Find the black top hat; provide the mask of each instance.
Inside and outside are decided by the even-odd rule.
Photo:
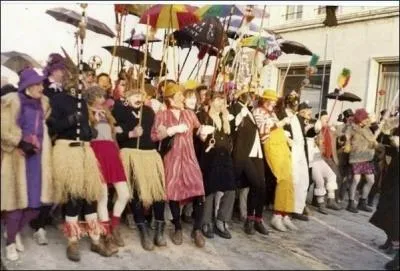
[[[316,114],[315,117],[317,119],[318,119],[323,116],[328,115],[327,111],[326,110],[322,110],[321,112]]]
[[[352,109],[348,109],[343,112],[344,119],[346,119],[352,116],[354,116],[354,111],[353,113]]]
[[[308,102],[303,102],[301,103],[300,103],[298,107],[298,111],[300,111],[304,109],[310,109],[313,107],[311,106],[310,106]]]

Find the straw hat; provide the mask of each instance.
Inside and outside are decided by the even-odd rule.
[[[171,97],[177,93],[181,91],[184,91],[184,87],[181,85],[173,83],[168,83],[166,87],[164,92],[164,96],[167,97]]]
[[[261,97],[263,99],[264,99],[272,101],[277,101],[278,99],[278,97],[276,91],[271,89],[268,89],[264,90],[264,91]]]
[[[249,93],[255,93],[255,89],[250,87],[250,89],[247,85],[238,90],[236,90],[235,94],[235,98],[239,98],[242,94]]]

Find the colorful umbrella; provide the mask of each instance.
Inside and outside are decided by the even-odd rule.
[[[146,43],[146,35],[142,33],[141,34],[135,35],[128,39],[123,42],[127,43],[133,47],[139,47]],[[150,38],[149,36],[148,41],[150,43],[155,42],[159,42],[162,40],[155,38]]]
[[[254,49],[265,51],[267,49],[268,45],[267,38],[262,36],[252,36],[242,40],[241,43],[242,47],[248,47]]]
[[[197,15],[202,19],[209,17],[227,17],[231,15],[231,11],[232,5],[205,5],[197,10],[195,13]],[[243,16],[244,14],[237,6],[233,5],[233,11],[232,15],[234,15]]]
[[[149,23],[153,28],[159,28],[180,29],[187,25],[195,23],[199,21],[199,18],[190,10],[194,10],[193,9],[184,5],[178,5],[180,4],[172,5],[163,5],[161,4],[153,6],[143,13],[138,23],[147,24],[147,16],[151,17]]]
[[[114,4],[114,6],[115,12],[123,14],[130,14],[138,17],[142,16],[143,13],[153,5],[143,4]]]
[[[74,26],[78,27],[81,21],[81,14],[78,13],[72,10],[67,9],[63,8],[54,8],[46,11],[47,15],[48,14],[57,20],[63,22],[74,25]],[[86,17],[86,29],[90,30],[96,33],[101,34],[108,36],[112,38],[116,36],[113,32],[107,25],[100,21],[92,18],[90,17]]]

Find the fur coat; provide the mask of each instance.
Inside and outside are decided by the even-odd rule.
[[[375,153],[375,149],[378,144],[372,132],[369,127],[361,127],[357,125],[353,125],[350,142],[351,144],[351,149],[349,159],[349,163],[352,164],[354,163],[369,162],[373,160]]]
[[[17,147],[22,137],[22,131],[17,122],[20,112],[21,103],[17,93],[11,93],[1,97],[1,211],[12,211],[18,209],[23,209],[28,207],[28,201],[27,180],[25,162],[25,158]],[[51,167],[51,142],[48,133],[47,126],[43,122],[44,131],[42,147],[42,162],[41,160],[42,175],[41,202],[44,204],[52,202],[53,186]],[[49,116],[50,110],[48,98],[44,96],[41,99],[43,111],[45,115],[45,120]]]

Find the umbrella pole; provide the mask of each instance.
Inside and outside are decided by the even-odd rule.
[[[326,32],[325,45],[324,52],[324,56],[323,73],[322,78],[321,89],[319,103],[319,109],[318,113],[320,113],[322,110],[322,104],[323,94],[325,79],[326,60],[327,55],[328,37],[328,32],[329,28],[327,26]]]
[[[162,76],[164,64],[165,63],[164,59],[165,61],[166,53],[167,53],[166,50],[168,49],[169,43],[169,36],[167,34],[167,29],[165,29],[164,36],[164,43],[162,55],[161,67],[160,68],[159,81],[160,81]]]
[[[190,79],[196,67],[199,65],[200,59],[198,59],[198,60],[194,66],[188,78],[189,79]]]
[[[145,90],[145,76],[147,65],[148,47],[149,25],[150,17],[148,14],[147,19],[146,36],[146,40],[145,44],[146,46],[146,50],[144,54],[144,60],[143,71],[141,75],[142,82],[141,83],[141,90],[144,94]],[[138,126],[141,126],[142,121],[143,107],[143,103],[141,104],[139,115],[139,121]],[[140,135],[137,139],[137,149],[139,149],[140,139]],[[138,80],[140,78],[139,76]]]
[[[210,54],[209,53],[207,59],[206,64],[203,75],[201,79],[201,82],[204,83],[207,69],[208,67],[210,58]]]
[[[177,80],[179,81],[180,76],[182,72],[187,60],[192,48],[192,45],[189,49],[188,53],[187,53],[181,68],[179,72],[178,73],[178,78]]]
[[[280,84],[279,88],[279,92],[283,94],[282,95],[284,94],[283,91],[284,84],[289,71],[291,66],[291,60],[290,60],[286,71],[283,79],[281,83]]]
[[[202,60],[197,67],[197,72],[195,78],[196,81],[200,81],[198,80],[201,68],[203,66],[204,62],[204,60]]]
[[[113,64],[116,53],[118,41],[119,39],[121,29],[119,25],[119,23],[118,12],[115,12],[115,17],[117,29],[117,34],[114,47],[113,50],[112,57],[111,61],[109,74],[111,75],[112,71]]]

